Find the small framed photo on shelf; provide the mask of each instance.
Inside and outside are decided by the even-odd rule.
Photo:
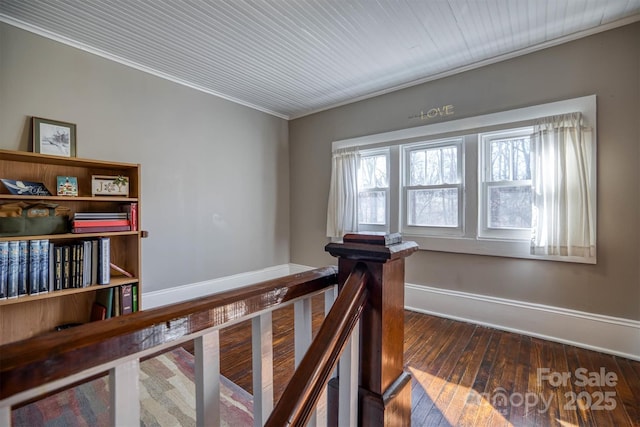
[[[78,196],[78,190],[77,177],[63,176],[57,176],[57,188],[56,186],[58,196]]]
[[[9,192],[14,195],[33,196],[51,196],[51,194],[44,185],[43,183],[18,180],[0,179]]]
[[[76,124],[35,117],[32,117],[32,134],[33,138],[32,142],[33,152],[44,154],[66,157],[76,157]]]
[[[120,176],[92,175],[92,196],[114,196],[129,197],[129,181],[128,177]]]

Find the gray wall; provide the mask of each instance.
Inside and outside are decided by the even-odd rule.
[[[7,25],[0,22],[0,149],[29,150],[28,117],[36,116],[77,123],[77,156],[142,164],[142,228],[150,232],[150,237],[143,241],[143,292],[153,291],[289,262],[288,130],[286,121],[185,87]]]
[[[420,251],[407,261],[407,282],[632,319],[640,321],[640,166],[640,23],[631,25],[485,67],[292,121],[289,127],[291,170],[291,260],[296,263],[317,266],[336,262],[322,250],[325,244],[326,206],[329,186],[331,141],[427,124],[408,118],[428,108],[450,104],[455,106],[455,119],[593,94],[597,95],[598,117],[598,264],[590,265]]]

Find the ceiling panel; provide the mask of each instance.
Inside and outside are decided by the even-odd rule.
[[[254,0],[48,0],[0,0],[0,20],[197,89],[285,118],[294,118],[401,88],[624,24],[640,20],[640,0]]]

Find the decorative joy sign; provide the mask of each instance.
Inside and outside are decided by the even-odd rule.
[[[410,120],[419,118],[421,120],[425,120],[432,119],[438,117],[448,116],[454,114],[454,105],[446,105],[442,106],[436,107],[431,108],[425,112],[423,109],[419,114],[409,117]]]
[[[121,196],[128,197],[129,187],[128,179],[126,177],[116,176],[92,175],[92,179],[91,183],[92,187],[92,196]]]

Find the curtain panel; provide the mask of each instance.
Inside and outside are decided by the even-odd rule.
[[[583,118],[580,112],[539,119],[535,124],[532,137],[534,157],[532,174],[533,190],[533,215],[531,253],[539,255],[571,256],[591,258],[596,257],[596,240],[595,205],[592,199],[596,195],[593,187],[594,159],[593,139],[591,130],[583,125]]]
[[[334,239],[341,239],[345,233],[358,231],[358,187],[357,180],[359,153],[357,149],[351,148],[335,150],[332,154],[332,167],[330,188],[327,212],[327,237]]]

